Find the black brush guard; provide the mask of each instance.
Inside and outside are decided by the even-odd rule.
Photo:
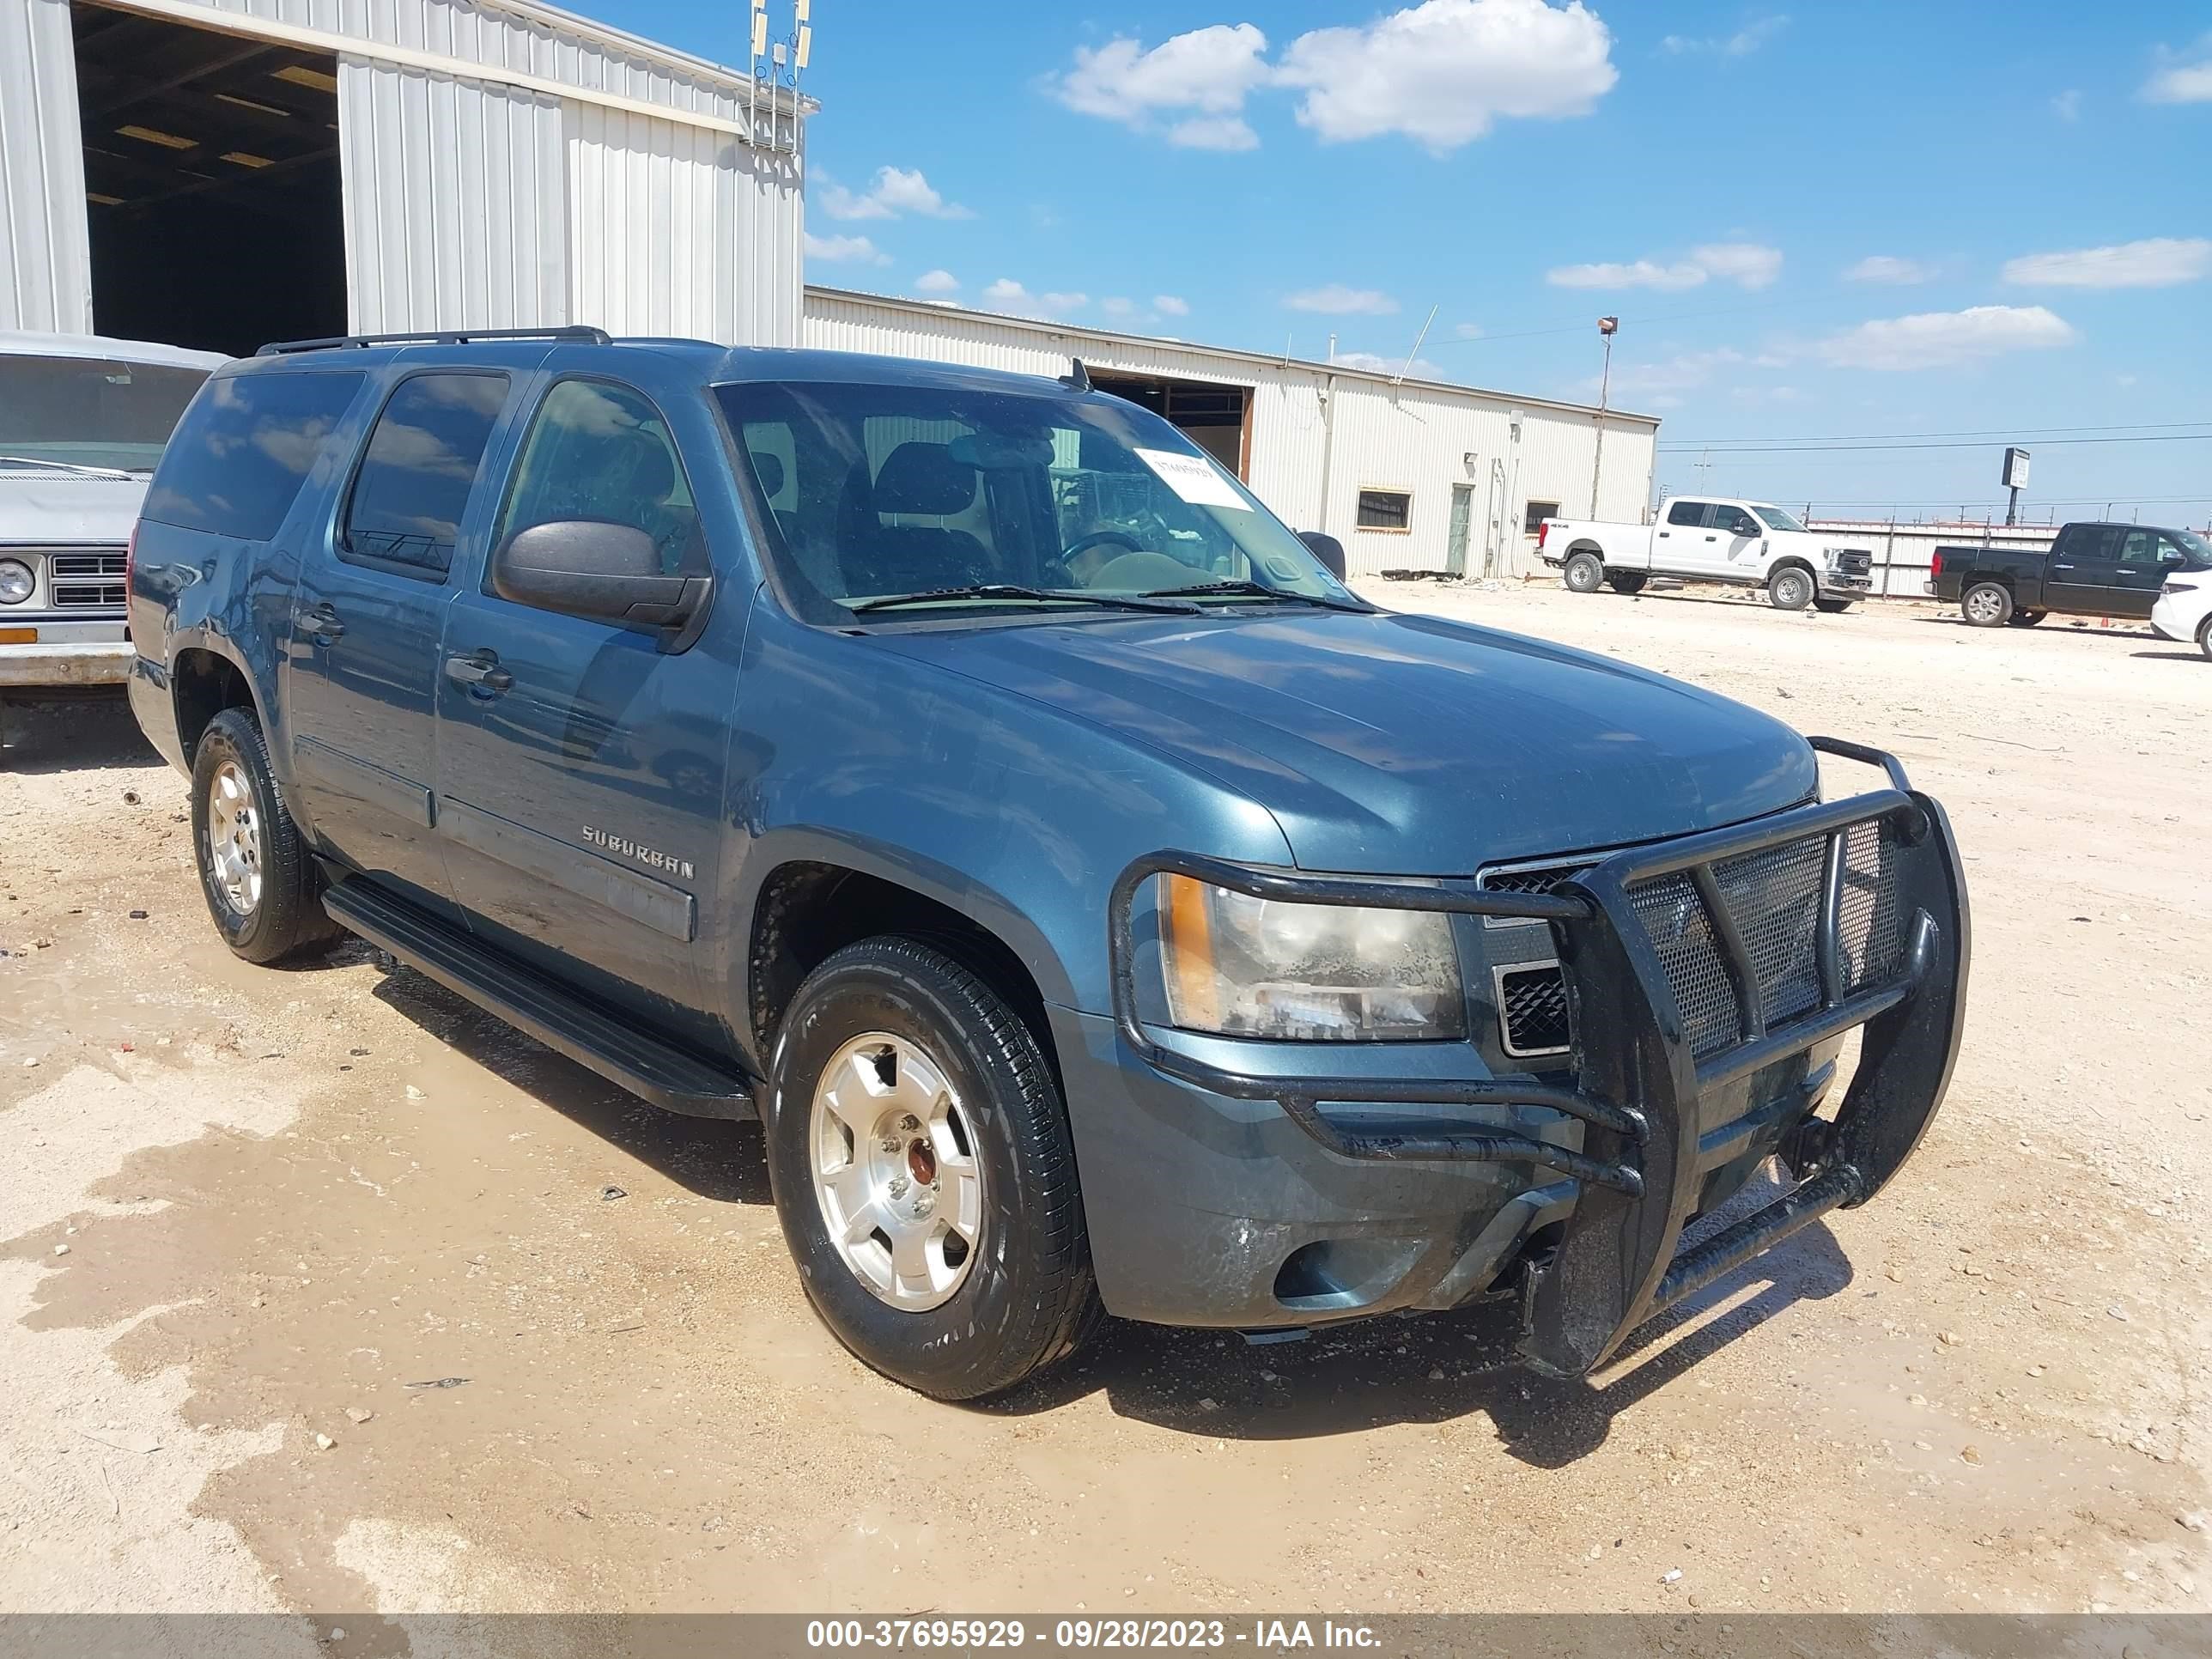
[[[1956,846],[1941,805],[1911,787],[1900,763],[1881,750],[1815,737],[1815,750],[1882,769],[1890,787],[1612,854],[1546,894],[1490,891],[1467,882],[1405,883],[1294,875],[1164,851],[1138,861],[1117,881],[1112,901],[1115,1012],[1122,1040],[1155,1069],[1231,1098],[1271,1099],[1330,1153],[1357,1160],[1526,1162],[1574,1176],[1583,1188],[1553,1256],[1530,1275],[1522,1355],[1540,1370],[1576,1376],[1602,1364],[1638,1326],[1835,1208],[1862,1205],[1889,1181],[1917,1146],[1944,1097],[1961,1036],[1968,953],[1968,905]],[[1304,903],[1386,907],[1547,921],[1553,931],[1571,1002],[1577,1076],[1572,1086],[1515,1074],[1474,1080],[1257,1076],[1211,1066],[1154,1042],[1138,1017],[1132,908],[1140,884],[1161,872],[1182,874],[1256,897]],[[1860,1061],[1833,1122],[1806,1121],[1784,1144],[1796,1184],[1760,1210],[1678,1255],[1704,1181],[1698,1154],[1711,1095],[1727,1085],[1863,1025]],[[1771,1019],[1757,970],[1714,871],[1717,864],[1820,836],[1827,842],[1814,939],[1820,993],[1815,1006],[1784,1020]],[[1697,1055],[1660,957],[1630,898],[1632,886],[1668,876],[1688,876],[1708,916],[1735,991],[1739,1041]],[[1870,984],[1850,985],[1842,946],[1845,835],[1856,825],[1885,824],[1893,836],[1895,899],[1903,931],[1899,966]],[[1326,1115],[1323,1101],[1409,1106],[1551,1108],[1585,1125],[1581,1152],[1487,1125],[1442,1121],[1424,1133],[1364,1133]]]

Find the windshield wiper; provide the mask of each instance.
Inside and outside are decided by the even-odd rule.
[[[1248,579],[1222,580],[1182,587],[1152,591],[1142,596],[1148,599],[1201,599],[1218,596],[1250,595],[1288,602],[1301,603],[1338,611],[1365,614],[1372,609],[1363,602],[1349,602],[1324,596],[1274,588]]]
[[[907,605],[968,599],[1013,600],[1175,614],[1190,614],[1196,609],[1194,605],[1155,602],[1155,596],[1137,597],[1097,594],[1075,590],[1050,590],[1012,584],[990,583],[952,586],[868,600],[848,607],[855,616]]]
[[[0,454],[0,464],[47,469],[56,469],[90,477],[127,480],[134,475],[123,470],[72,463],[57,459]]]

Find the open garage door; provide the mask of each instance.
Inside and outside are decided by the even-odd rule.
[[[246,356],[266,341],[344,333],[347,309],[335,58],[79,2],[71,9],[90,234],[94,325],[101,333]]]
[[[1239,478],[1249,481],[1250,400],[1247,388],[1232,385],[1138,377],[1092,370],[1090,376],[1096,388],[1134,402],[1170,421]]]

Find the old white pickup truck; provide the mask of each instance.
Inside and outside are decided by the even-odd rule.
[[[1809,603],[1822,612],[1841,612],[1871,590],[1872,550],[1837,545],[1772,503],[1748,500],[1685,496],[1665,501],[1656,523],[1634,525],[1547,519],[1539,532],[1539,551],[1547,564],[1561,569],[1565,586],[1577,592],[1592,592],[1605,584],[1623,593],[1636,593],[1652,576],[1764,588],[1776,609],[1802,611]]]

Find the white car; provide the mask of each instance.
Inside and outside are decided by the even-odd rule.
[[[4,744],[7,704],[123,683],[134,656],[125,627],[126,550],[152,471],[179,417],[222,356],[156,343],[86,336],[0,331],[0,744]]]
[[[2186,549],[2203,558],[2203,566],[2174,573],[2166,579],[2149,617],[2153,629],[2163,638],[2180,642],[2195,642],[2208,659],[2212,659],[2212,543],[2182,532],[2192,545]]]
[[[1538,548],[1544,562],[1561,569],[1564,584],[1575,592],[1595,592],[1601,585],[1633,594],[1654,575],[1692,581],[1764,587],[1775,608],[1801,611],[1809,604],[1823,612],[1840,612],[1871,592],[1872,549],[1847,547],[1810,530],[1775,503],[1733,498],[1678,497],[1664,504],[1657,523],[1638,525],[1547,519],[1540,529]]]

